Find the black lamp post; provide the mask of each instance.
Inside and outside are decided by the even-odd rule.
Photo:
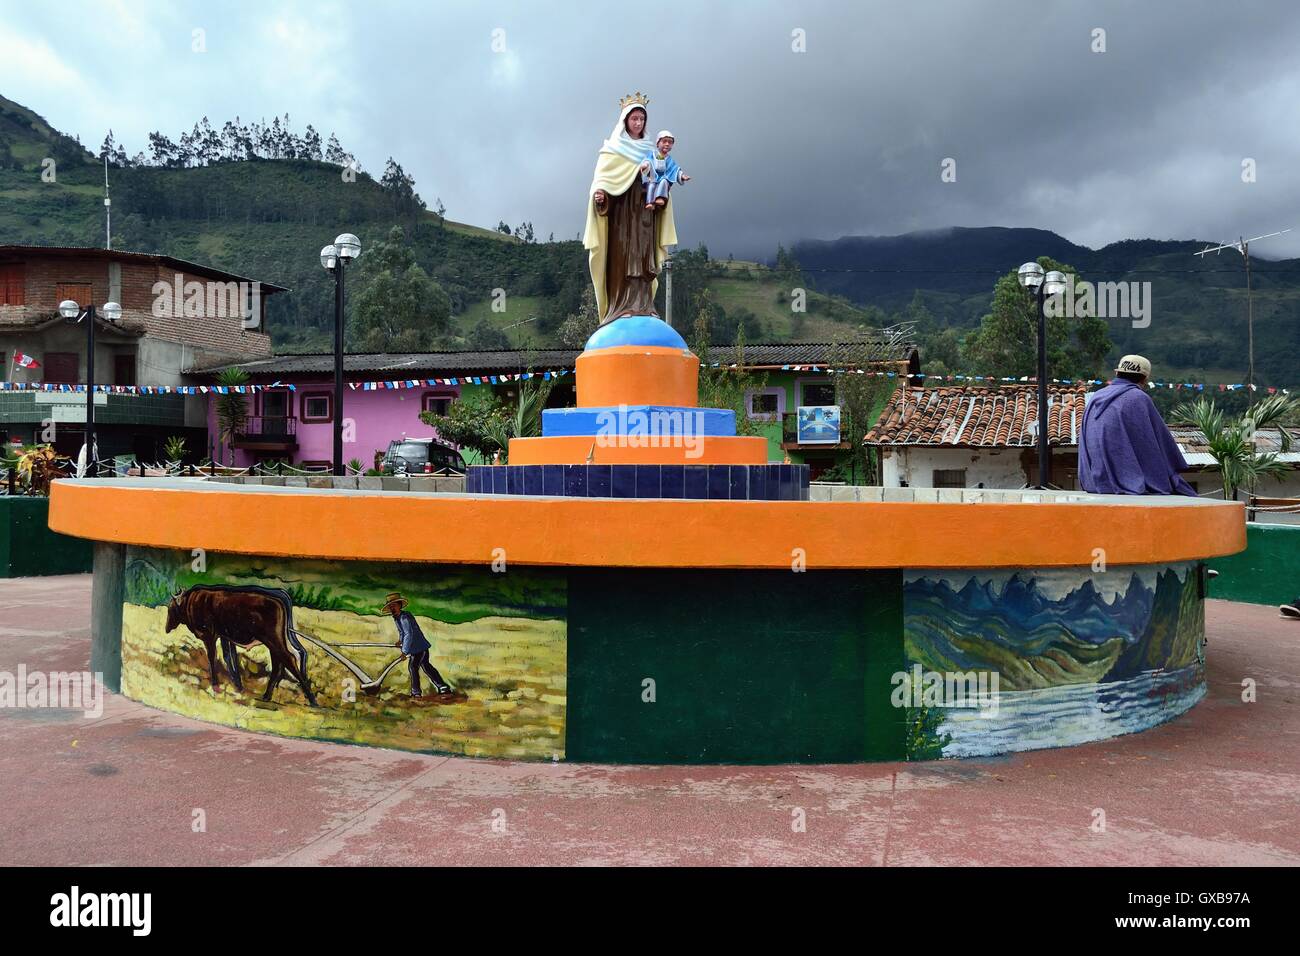
[[[344,317],[345,271],[347,261],[360,255],[361,248],[359,240],[354,234],[340,234],[332,245],[325,246],[320,252],[320,260],[323,267],[334,274],[335,280],[334,400],[333,405],[333,475],[344,476],[342,425],[344,362]]]
[[[1050,482],[1050,455],[1048,425],[1048,390],[1047,386],[1045,306],[1047,297],[1062,293],[1066,286],[1066,276],[1058,271],[1045,272],[1037,262],[1027,262],[1018,269],[1018,279],[1022,287],[1027,290],[1035,301],[1037,321],[1037,370],[1038,416],[1037,437],[1039,465],[1038,489],[1046,489]]]
[[[120,319],[122,310],[120,304],[107,301],[99,312],[92,302],[83,310],[78,303],[72,300],[63,300],[58,307],[58,311],[63,318],[77,322],[86,321],[87,337],[86,382],[87,382],[85,440],[87,470],[93,478],[96,474],[96,452],[94,422],[95,373],[94,369],[96,317],[101,316],[107,321],[116,324]]]

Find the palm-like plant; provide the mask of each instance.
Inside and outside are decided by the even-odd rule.
[[[1288,452],[1292,445],[1292,436],[1281,423],[1297,410],[1296,399],[1277,393],[1252,406],[1247,413],[1237,419],[1231,419],[1209,399],[1203,396],[1192,403],[1181,404],[1172,411],[1175,418],[1198,429],[1205,436],[1208,452],[1220,466],[1224,499],[1235,499],[1239,489],[1251,494],[1262,480],[1269,477],[1281,482],[1290,471],[1288,464],[1280,461],[1275,453],[1257,453],[1254,439],[1256,431],[1265,427],[1279,427],[1281,452]]]
[[[551,390],[552,383],[539,377],[521,381],[516,403],[508,416],[492,419],[488,424],[488,436],[502,451],[503,457],[507,456],[510,438],[535,437],[541,434],[541,414]]]
[[[186,454],[186,442],[184,438],[180,436],[169,436],[164,443],[164,454],[167,461],[172,462],[180,462]]]
[[[221,440],[229,446],[234,436],[242,431],[246,426],[248,417],[248,408],[244,395],[233,392],[220,396],[217,401],[216,414]],[[246,371],[236,368],[229,368],[217,373],[217,385],[232,387],[245,385],[250,377]],[[231,447],[231,462],[233,466],[233,447]]]

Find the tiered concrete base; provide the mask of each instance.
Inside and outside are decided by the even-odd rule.
[[[767,441],[761,437],[739,436],[651,436],[588,435],[584,436],[549,436],[510,440],[510,463],[522,465],[567,464],[754,465],[766,464]]]
[[[472,466],[467,477],[467,493],[481,494],[544,495],[572,497],[667,498],[746,500],[807,500],[809,483],[808,466],[768,464],[766,438],[738,435],[734,410],[698,407],[699,361],[676,332],[655,316],[628,316],[604,325],[590,339],[576,363],[578,407],[544,410],[541,436],[510,440],[508,466]]]
[[[995,754],[1077,744],[1142,730],[1181,715],[1205,694],[1202,559],[1244,547],[1243,505],[1191,499],[1086,496],[1080,501],[941,503],[652,500],[634,467],[636,499],[404,493],[223,484],[167,478],[65,479],[52,485],[51,529],[96,541],[96,662],[109,685],[150,706],[253,731],[422,751],[514,759],[642,764],[895,761]],[[434,645],[431,662],[458,696],[412,698],[386,596],[397,591]],[[223,655],[207,626],[222,608],[268,622],[249,645]],[[269,654],[297,665],[315,701],[288,679],[275,686]],[[599,466],[552,470],[509,467],[524,483],[562,473],[591,477]],[[1106,549],[1107,570],[1089,564],[1099,542]],[[658,702],[646,704],[646,677],[655,681]],[[190,561],[196,547],[208,556],[200,571]],[[747,469],[750,481],[772,466]]]

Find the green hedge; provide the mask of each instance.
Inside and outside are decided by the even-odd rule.
[[[1247,523],[1247,549],[1237,555],[1208,559],[1207,566],[1221,573],[1210,586],[1209,596],[1228,600],[1273,605],[1289,602],[1300,595],[1300,526]]]
[[[90,572],[92,565],[92,542],[55,533],[48,526],[49,502],[47,498],[33,497],[0,497],[0,578]]]

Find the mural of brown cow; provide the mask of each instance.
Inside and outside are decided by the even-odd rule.
[[[307,678],[307,653],[293,633],[292,599],[286,590],[247,585],[196,585],[174,595],[167,606],[166,633],[183,624],[203,643],[207,654],[212,688],[220,688],[215,653],[217,640],[221,642],[227,672],[236,688],[243,691],[236,645],[248,648],[256,643],[264,644],[270,655],[272,668],[262,700],[271,700],[273,692],[287,671],[311,706],[317,706]]]

